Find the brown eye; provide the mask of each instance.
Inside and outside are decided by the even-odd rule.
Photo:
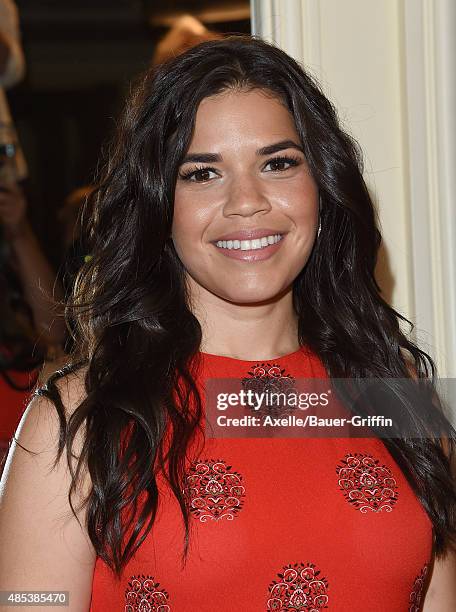
[[[277,157],[270,160],[265,166],[274,166],[271,171],[273,172],[277,171],[280,172],[288,170],[291,167],[299,165],[300,161],[299,159],[292,157]],[[283,167],[284,164],[288,164],[288,167]]]
[[[209,180],[211,171],[208,169],[203,169],[196,172],[195,172],[193,176],[197,179],[198,179],[198,176],[200,180],[204,182],[204,181]]]
[[[283,169],[283,165],[287,164],[286,163],[285,161],[273,161],[275,162],[271,162],[271,166],[277,170]],[[282,168],[279,167],[282,166]]]
[[[211,180],[209,175],[211,172],[215,173],[215,169],[208,167],[202,167],[204,168],[199,168],[188,171],[180,174],[180,178],[187,181],[194,182],[205,182]]]

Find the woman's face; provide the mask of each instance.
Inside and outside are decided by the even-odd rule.
[[[172,237],[175,248],[187,272],[191,290],[201,297],[208,293],[237,304],[270,301],[288,290],[308,259],[315,239],[318,220],[318,188],[309,170],[291,114],[279,101],[258,90],[248,92],[229,91],[203,100],[197,110],[194,133],[185,159],[180,167],[176,185]]]

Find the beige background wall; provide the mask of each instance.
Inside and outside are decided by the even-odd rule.
[[[416,325],[415,333],[422,347],[436,359],[440,376],[456,377],[456,207],[452,194],[456,193],[455,117],[456,109],[456,3],[450,0],[256,0],[251,0],[253,33],[275,42],[299,61],[319,79],[327,95],[335,104],[343,125],[360,143],[365,155],[365,180],[378,207],[384,244],[377,269],[377,276],[385,295],[392,305]]]

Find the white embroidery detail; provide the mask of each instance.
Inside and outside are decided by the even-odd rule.
[[[339,478],[338,483],[346,498],[354,507],[364,514],[369,511],[378,512],[382,511],[391,512],[398,497],[398,488],[397,483],[390,468],[385,465],[379,465],[379,460],[368,454],[355,453],[346,455],[336,469]]]
[[[245,495],[245,488],[242,483],[242,476],[222,460],[210,460],[206,460],[193,463],[186,478],[187,485],[186,492],[192,514],[202,522],[210,520],[220,520],[224,518],[231,521],[242,507],[242,501]]]

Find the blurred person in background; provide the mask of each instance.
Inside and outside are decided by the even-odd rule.
[[[53,303],[52,296],[61,302],[63,292],[50,265],[41,248],[26,215],[27,202],[20,184],[0,182],[0,457],[4,453],[24,408],[32,389],[47,376],[49,368],[55,369],[58,358],[62,355],[66,328],[61,307]]]
[[[185,14],[175,20],[170,29],[157,45],[152,60],[152,65],[157,65],[179,54],[204,41],[214,40],[223,38],[223,34],[209,29],[197,19],[193,16],[189,14]]]
[[[24,77],[26,64],[21,42],[18,10],[13,0],[0,0],[0,460],[6,449],[28,399],[35,385],[47,377],[49,368],[55,369],[56,359],[62,352],[62,346],[65,335],[65,325],[62,314],[58,317],[51,297],[53,293],[59,301],[63,295],[54,273],[41,248],[27,217],[27,203],[23,188],[28,175],[27,165],[18,138],[4,90],[18,84]]]
[[[43,252],[27,217],[27,201],[20,184],[12,184],[0,183],[0,222],[2,246],[2,250],[9,266],[15,273],[22,288],[24,298],[33,313],[34,328],[37,336],[37,343],[49,352],[49,348],[57,347],[61,344],[64,333],[64,324],[62,317],[58,317],[53,311],[55,306],[50,298],[53,294],[58,301],[64,297],[60,286],[56,281],[56,275]]]
[[[20,283],[8,262],[8,248],[0,224],[0,458],[3,456],[18,415],[36,379],[35,367],[42,361],[39,355],[32,356],[33,331],[31,311],[28,305],[23,301]],[[12,183],[25,179],[27,175],[27,167],[22,152],[17,144],[17,138],[6,96],[4,90],[15,85],[23,79],[25,72],[25,59],[20,40],[19,20],[17,8],[13,0],[0,0],[0,182]],[[3,189],[0,196],[6,194],[8,189]]]
[[[18,143],[10,111],[4,90],[13,86],[22,80],[25,74],[25,59],[21,44],[18,13],[17,8],[13,0],[0,0],[0,145],[6,144],[2,133],[6,127],[11,132],[16,145],[16,180],[24,180],[27,175],[27,166],[21,149]]]

